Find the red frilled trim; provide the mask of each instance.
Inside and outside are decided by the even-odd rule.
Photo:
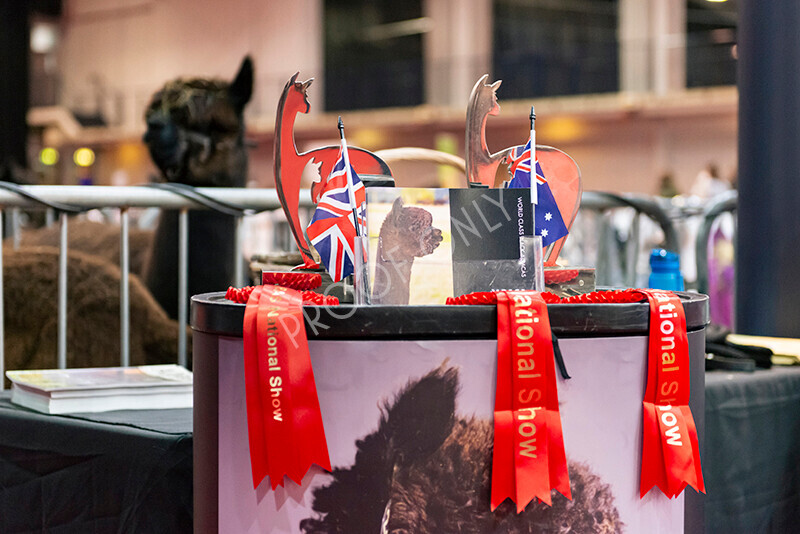
[[[599,303],[633,303],[646,301],[647,297],[638,290],[634,289],[623,289],[625,290],[601,291],[597,291],[569,297],[562,298],[552,293],[548,292],[540,293],[546,303],[551,304]],[[497,292],[476,292],[458,297],[449,297],[445,303],[449,305],[495,305],[497,302]]]
[[[579,269],[550,269],[552,270],[544,269],[544,278],[545,284],[555,284],[564,283],[576,279],[579,275]]]
[[[300,292],[302,297],[303,304],[308,305],[314,305],[335,306],[339,305],[339,299],[334,296],[327,296],[307,290]],[[228,288],[225,298],[234,302],[242,304],[246,304],[256,286],[248,286],[240,289],[232,287]]]
[[[316,289],[321,285],[322,279],[320,273],[296,272],[286,272],[262,271],[262,285],[275,285],[295,289],[300,291]]]

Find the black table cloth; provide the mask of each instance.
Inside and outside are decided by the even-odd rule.
[[[176,410],[125,411],[64,416],[41,414],[10,404],[8,392],[0,393],[0,533],[175,533],[192,532],[192,409]]]
[[[706,374],[705,446],[702,454],[707,493],[705,509],[705,520],[708,533],[743,534],[800,532],[800,368],[791,367],[743,373],[710,372]]]
[[[192,410],[127,411],[52,417],[12,405],[7,392],[0,394],[0,533],[21,533],[192,532]],[[705,521],[708,533],[783,533],[800,531],[800,368],[779,368],[751,373],[706,373],[705,445],[702,452],[706,484]]]

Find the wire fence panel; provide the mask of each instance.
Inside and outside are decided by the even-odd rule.
[[[67,270],[68,214],[97,209],[119,210],[120,228],[120,365],[130,365],[130,308],[129,277],[131,256],[129,238],[129,208],[154,208],[179,210],[178,239],[178,279],[174,281],[178,289],[178,364],[187,365],[187,348],[186,329],[188,317],[188,243],[189,235],[188,212],[194,210],[212,210],[237,217],[235,236],[235,254],[230,260],[235,267],[236,276],[234,283],[238,286],[244,285],[243,272],[243,219],[253,214],[280,208],[280,200],[276,189],[226,188],[194,188],[178,184],[151,184],[143,186],[23,186],[0,182],[0,234],[3,229],[2,215],[6,215],[14,247],[19,246],[20,209],[29,210],[42,209],[45,213],[45,221],[48,226],[58,221],[60,233],[58,300],[57,365],[63,368],[67,366]],[[654,219],[664,230],[666,248],[676,247],[678,239],[672,224],[651,199],[584,191],[582,208],[591,210],[613,207],[630,206]],[[3,314],[15,311],[3,309],[3,256],[0,248],[0,378],[5,370],[5,336]],[[298,208],[313,208],[309,191],[302,191]],[[293,247],[290,237],[284,245]],[[0,391],[5,383],[0,379]]]
[[[67,297],[68,213],[77,213],[94,209],[118,209],[120,217],[120,366],[130,365],[130,301],[129,284],[130,262],[129,231],[129,208],[155,208],[180,210],[178,234],[179,240],[178,290],[179,296],[178,311],[178,363],[185,366],[187,362],[186,346],[187,307],[188,237],[188,212],[192,210],[213,210],[237,216],[235,257],[231,259],[235,267],[237,285],[243,285],[242,222],[245,217],[256,213],[280,208],[280,200],[275,189],[221,188],[193,188],[176,184],[154,184],[146,186],[23,186],[0,182],[0,235],[3,230],[3,214],[9,214],[13,247],[18,249],[20,242],[20,209],[45,211],[46,226],[50,226],[57,220],[60,226],[59,239],[57,353],[56,360],[59,368],[67,368]],[[4,389],[5,353],[5,336],[3,300],[3,256],[0,248],[0,390]],[[309,193],[304,191],[299,200],[299,208],[313,207]]]

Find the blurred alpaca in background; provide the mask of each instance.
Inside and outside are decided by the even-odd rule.
[[[147,130],[143,138],[164,180],[199,187],[245,187],[248,159],[244,142],[244,108],[251,98],[253,83],[253,66],[250,57],[245,57],[233,82],[202,79],[182,79],[167,83],[162,90],[155,94],[146,112]],[[210,211],[190,211],[188,219],[189,236],[188,265],[188,295],[224,290],[235,281],[234,264],[236,217]],[[159,219],[149,257],[144,270],[144,279],[152,294],[172,318],[177,317],[178,299],[178,210],[164,210]]]
[[[148,108],[145,141],[165,180],[201,187],[221,186],[240,187],[245,185],[247,166],[242,113],[252,93],[253,70],[251,58],[245,58],[233,82],[199,79],[172,81],[155,94]],[[76,220],[69,224],[67,304],[67,359],[69,367],[111,366],[119,364],[120,344],[120,228],[115,225]],[[7,370],[56,367],[58,260],[59,227],[24,232],[20,250],[4,249],[4,296]],[[177,316],[177,275],[178,213],[167,209],[161,216],[155,233],[131,228],[130,235],[130,356],[132,364],[177,362],[178,325],[169,318]],[[198,293],[226,289],[233,280],[235,217],[207,211],[196,211],[189,214],[189,296]],[[146,277],[146,284],[137,275]]]

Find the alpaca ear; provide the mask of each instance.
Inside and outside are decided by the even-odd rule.
[[[229,97],[232,103],[239,113],[241,112],[249,101],[252,95],[254,74],[254,70],[252,60],[250,56],[246,56],[243,60],[238,72],[228,90]]]
[[[398,196],[394,201],[391,209],[389,213],[387,214],[386,219],[388,221],[396,221],[400,215],[404,205],[402,197]]]
[[[393,405],[387,409],[384,431],[389,437],[396,453],[396,461],[400,464],[410,464],[428,456],[440,447],[452,430],[454,422],[455,400],[459,387],[458,369],[452,367],[446,368],[444,364],[417,381],[409,384],[397,397]]]
[[[499,88],[502,82],[502,80],[497,80],[497,81],[491,84],[491,88],[495,91]]]

